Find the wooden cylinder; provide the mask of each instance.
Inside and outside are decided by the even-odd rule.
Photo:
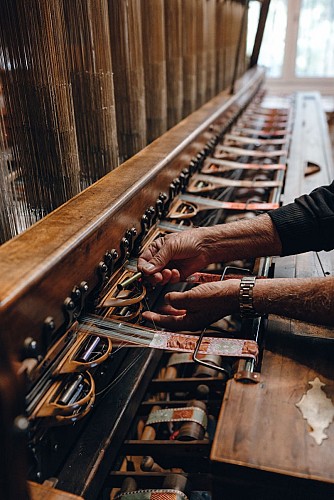
[[[69,41],[71,66],[70,73],[73,91],[74,108],[82,182],[84,187],[93,183],[118,165],[118,153],[114,93],[107,0],[74,0],[70,2],[65,1],[64,6],[67,32]]]
[[[216,370],[214,365],[219,366],[217,367],[221,366],[221,358],[222,357],[218,356],[209,355],[208,357],[209,359],[204,358],[204,361],[206,361],[211,364],[212,364],[212,367],[207,366],[198,364],[196,365],[193,376],[197,378],[208,377],[215,377],[220,373]]]
[[[182,120],[183,102],[183,68],[182,45],[182,30],[183,26],[182,19],[182,0],[165,0],[165,26],[166,48],[166,66],[167,88],[167,127],[170,128]]]
[[[206,0],[205,4],[206,29],[205,37],[206,53],[207,60],[206,69],[206,90],[205,101],[210,100],[216,93],[216,24],[216,4],[217,0]]]
[[[248,5],[239,4],[238,7],[239,24],[241,31],[240,45],[238,62],[237,73],[238,78],[242,76],[247,69],[247,59],[246,55],[247,37],[248,12]]]
[[[122,493],[126,493],[135,492],[137,488],[137,484],[134,478],[130,477],[124,479],[120,492]]]
[[[177,435],[177,440],[181,441],[202,440],[205,434],[205,429],[201,425],[196,422],[186,422],[180,427],[178,437]],[[202,409],[206,412],[206,406],[204,402],[200,401],[190,401],[186,406],[194,406]]]
[[[142,459],[141,464],[140,466],[142,471],[147,472],[164,472],[164,469],[157,464],[151,456],[144,456]]]
[[[241,75],[241,71],[244,67],[244,62],[245,60],[242,55],[243,49],[245,45],[246,20],[248,19],[243,16],[247,13],[247,7],[241,3],[233,1],[231,5],[231,21],[230,35],[231,45],[230,49],[231,57],[231,66],[230,70],[231,72],[231,81],[233,84],[233,79],[237,79]]]
[[[117,128],[120,161],[121,163],[145,147],[147,143],[146,124],[143,51],[142,42],[141,0],[108,0],[109,8],[110,34],[114,79]]]
[[[196,0],[196,13],[195,17],[196,21],[196,63],[197,61],[196,70],[197,75],[196,96],[196,106],[197,108],[204,104],[206,99],[207,85],[207,61],[208,63],[207,52],[208,23],[207,14],[207,0]]]
[[[154,440],[156,435],[156,431],[154,426],[148,425],[146,425],[140,438],[142,440]],[[154,405],[151,410],[151,412],[153,412],[161,409],[160,406],[156,405]]]
[[[177,377],[177,366],[168,366],[166,369],[164,377],[166,379],[172,379]]]
[[[224,5],[224,12],[223,23],[224,27],[223,30],[224,36],[225,58],[225,75],[224,88],[227,88],[231,85],[232,81],[234,65],[235,55],[235,49],[233,37],[233,32],[236,29],[232,27],[233,17],[233,4],[232,0],[227,0]]]
[[[196,2],[193,0],[183,0],[182,6],[183,8],[183,36],[182,40],[183,54],[183,117],[187,116],[196,109],[197,97],[197,65],[196,52],[197,48],[196,39],[196,22],[194,22],[196,14]]]
[[[216,93],[220,92],[224,89],[225,85],[225,60],[226,56],[225,39],[226,35],[225,30],[224,14],[226,9],[226,4],[225,0],[217,0],[216,9],[216,27],[215,31],[216,33]]]
[[[186,492],[189,486],[188,485],[188,478],[181,474],[169,474],[164,479],[162,487],[166,489],[177,490],[177,491]]]
[[[165,33],[164,6],[164,0],[142,0],[142,26],[145,93],[147,128],[147,142],[149,143],[164,133],[167,129],[167,95]]]

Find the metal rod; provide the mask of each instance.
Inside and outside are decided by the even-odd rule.
[[[141,272],[138,272],[136,273],[122,282],[117,284],[117,289],[119,290],[123,290],[136,281],[141,278],[142,274]]]

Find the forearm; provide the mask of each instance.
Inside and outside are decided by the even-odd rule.
[[[211,262],[216,262],[263,256],[280,255],[282,250],[280,238],[270,217],[266,214],[254,218],[226,224],[219,225],[204,229],[202,235],[203,235],[202,244],[209,254]]]
[[[287,279],[258,279],[253,289],[253,303],[255,311],[262,315],[270,313],[297,319],[308,322],[334,326],[334,277],[327,278]],[[165,328],[173,330],[184,330],[197,331],[208,326],[223,317],[240,312],[239,294],[240,290],[240,280],[235,278],[230,280],[206,283],[182,292],[169,292],[165,297],[165,305],[160,312],[144,312],[143,317]]]
[[[305,278],[301,279],[295,278],[289,279],[281,278],[257,280],[253,292],[253,301],[255,310],[259,313],[270,313],[302,320],[308,322],[334,326],[334,277],[328,277],[324,278]]]

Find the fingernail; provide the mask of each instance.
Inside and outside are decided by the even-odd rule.
[[[152,264],[149,263],[145,264],[142,266],[144,270],[149,271],[153,270],[156,267]]]

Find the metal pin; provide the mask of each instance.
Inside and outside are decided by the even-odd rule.
[[[80,356],[77,361],[86,362],[90,359],[89,358],[101,340],[100,337],[95,337],[88,347],[85,350]]]
[[[141,272],[137,272],[132,276],[128,278],[122,282],[117,284],[117,289],[119,290],[123,290],[129,286],[131,284],[141,278],[142,274]]]
[[[84,377],[80,373],[74,380],[74,381],[69,384],[66,385],[64,390],[61,396],[58,401],[58,404],[63,405],[68,405],[73,396],[76,392],[79,386],[82,382]]]

